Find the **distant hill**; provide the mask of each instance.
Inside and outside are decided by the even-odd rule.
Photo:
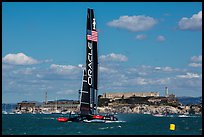
[[[2,110],[5,111],[10,112],[16,108],[16,104],[12,103],[13,104],[2,104]]]
[[[191,104],[200,104],[202,101],[202,97],[177,97],[178,101],[184,105]]]

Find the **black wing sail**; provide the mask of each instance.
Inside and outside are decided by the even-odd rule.
[[[97,89],[98,65],[97,49],[98,33],[96,30],[96,21],[94,17],[94,14],[93,9],[88,9],[87,14],[87,27],[86,38],[87,42],[86,49],[86,68],[87,80],[88,86],[90,90],[90,106],[91,114],[95,114],[96,113],[97,95]]]
[[[81,94],[80,103],[80,113],[83,115],[95,114],[96,113],[97,105],[97,93],[98,71],[98,57],[97,48],[98,34],[96,30],[96,21],[95,21],[93,9],[88,9],[87,14],[87,19],[86,38],[86,68],[83,73],[83,78]]]
[[[80,114],[83,115],[89,115],[90,113],[90,89],[87,82],[87,75],[85,70],[83,70],[83,75],[82,86],[81,90],[80,105]]]
[[[83,72],[83,79],[81,93],[80,107],[80,111],[81,115],[87,115],[91,114],[91,101],[90,103],[91,91],[90,91],[92,84],[92,77],[90,77],[90,73],[92,76],[92,44],[90,32],[91,28],[90,21],[91,16],[90,9],[88,9],[87,14],[87,19],[86,36],[86,67],[84,71]]]

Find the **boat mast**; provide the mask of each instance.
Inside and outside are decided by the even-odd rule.
[[[82,83],[82,87],[80,99],[80,110],[81,114],[85,115],[96,114],[97,100],[97,80],[98,68],[97,45],[98,35],[96,29],[96,23],[95,21],[93,9],[88,9],[87,12],[87,17],[86,36],[86,69],[84,70]]]
[[[91,38],[92,48],[91,52],[92,58],[91,60],[92,64],[92,77],[91,94],[91,98],[90,96],[91,102],[91,108],[92,114],[96,114],[97,106],[97,91],[98,93],[97,89],[98,73],[98,60],[97,45],[98,37],[98,33],[96,29],[96,21],[94,16],[94,12],[93,9],[90,9],[90,25],[92,40]]]
[[[94,96],[94,91],[95,93],[94,86],[94,81],[95,83],[94,76],[94,66],[93,68],[94,64],[94,59],[93,52],[93,48],[94,44],[93,46],[93,40],[91,40],[92,46],[91,55],[92,53],[91,63],[92,61],[92,78],[91,93],[91,98],[90,96],[91,102],[91,108],[92,114],[95,114],[94,107],[94,99],[95,101]],[[93,29],[92,25],[92,21],[94,17],[93,16],[93,9],[90,9],[90,24],[91,30],[90,28],[91,32]]]

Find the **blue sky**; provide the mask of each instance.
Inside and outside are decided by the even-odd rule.
[[[136,92],[155,91],[163,95],[165,86],[169,87],[169,92],[176,94],[176,96],[202,96],[202,3],[200,2],[135,2],[121,3],[91,2],[43,3],[21,3],[3,2],[2,7],[2,67],[3,71],[2,84],[2,102],[7,103],[18,102],[24,100],[29,100],[44,101],[45,91],[48,91],[48,99],[53,100],[57,98],[70,99],[78,99],[78,91],[81,86],[82,69],[80,64],[85,64],[85,49],[86,17],[87,8],[93,8],[95,13],[96,22],[99,35],[98,45],[99,61],[99,94],[106,92]]]

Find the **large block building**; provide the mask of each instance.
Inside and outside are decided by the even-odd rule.
[[[107,93],[103,93],[102,98],[115,99],[125,98],[124,99],[126,98],[133,97],[135,96],[136,97],[157,97],[159,96],[159,92],[105,92]]]

